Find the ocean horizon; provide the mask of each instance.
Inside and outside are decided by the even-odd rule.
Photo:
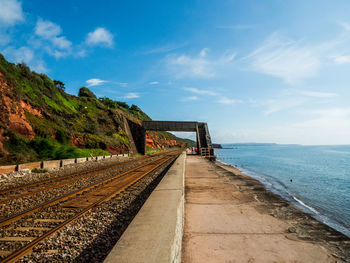
[[[350,145],[309,145],[287,144],[263,143],[233,143],[231,144],[222,144],[223,149],[216,149],[215,152],[218,161],[235,167],[239,169],[247,175],[257,179],[265,185],[267,189],[281,196],[317,219],[350,237]]]

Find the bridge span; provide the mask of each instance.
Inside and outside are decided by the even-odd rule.
[[[206,122],[186,121],[144,121],[140,124],[135,123],[129,120],[125,119],[124,121],[127,127],[125,127],[131,142],[131,149],[136,153],[145,154],[145,147],[146,145],[145,140],[146,130],[155,131],[169,131],[192,132],[196,133],[197,148],[199,149],[199,154],[206,156],[210,156],[213,155],[213,149],[210,135],[207,123]]]

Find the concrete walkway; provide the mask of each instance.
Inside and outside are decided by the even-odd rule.
[[[239,262],[336,262],[335,258],[324,248],[318,244],[301,240],[288,232],[289,225],[287,221],[279,219],[259,210],[262,204],[251,191],[245,191],[240,189],[239,182],[232,180],[214,165],[199,156],[188,156],[186,162],[185,191],[185,218],[182,263]]]

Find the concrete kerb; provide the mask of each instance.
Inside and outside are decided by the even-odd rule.
[[[184,182],[186,154],[182,153],[165,175],[159,184],[147,200],[103,263],[110,263],[114,262],[125,263],[136,263],[167,262],[176,263],[181,262],[181,252],[184,218]]]

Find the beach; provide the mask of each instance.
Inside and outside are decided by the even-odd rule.
[[[350,262],[350,238],[317,220],[281,197],[267,190],[261,182],[246,175],[236,168],[219,162],[213,163],[194,157],[190,156],[187,160],[187,167],[185,184],[186,188],[185,219],[183,250],[183,262],[334,262]]]

